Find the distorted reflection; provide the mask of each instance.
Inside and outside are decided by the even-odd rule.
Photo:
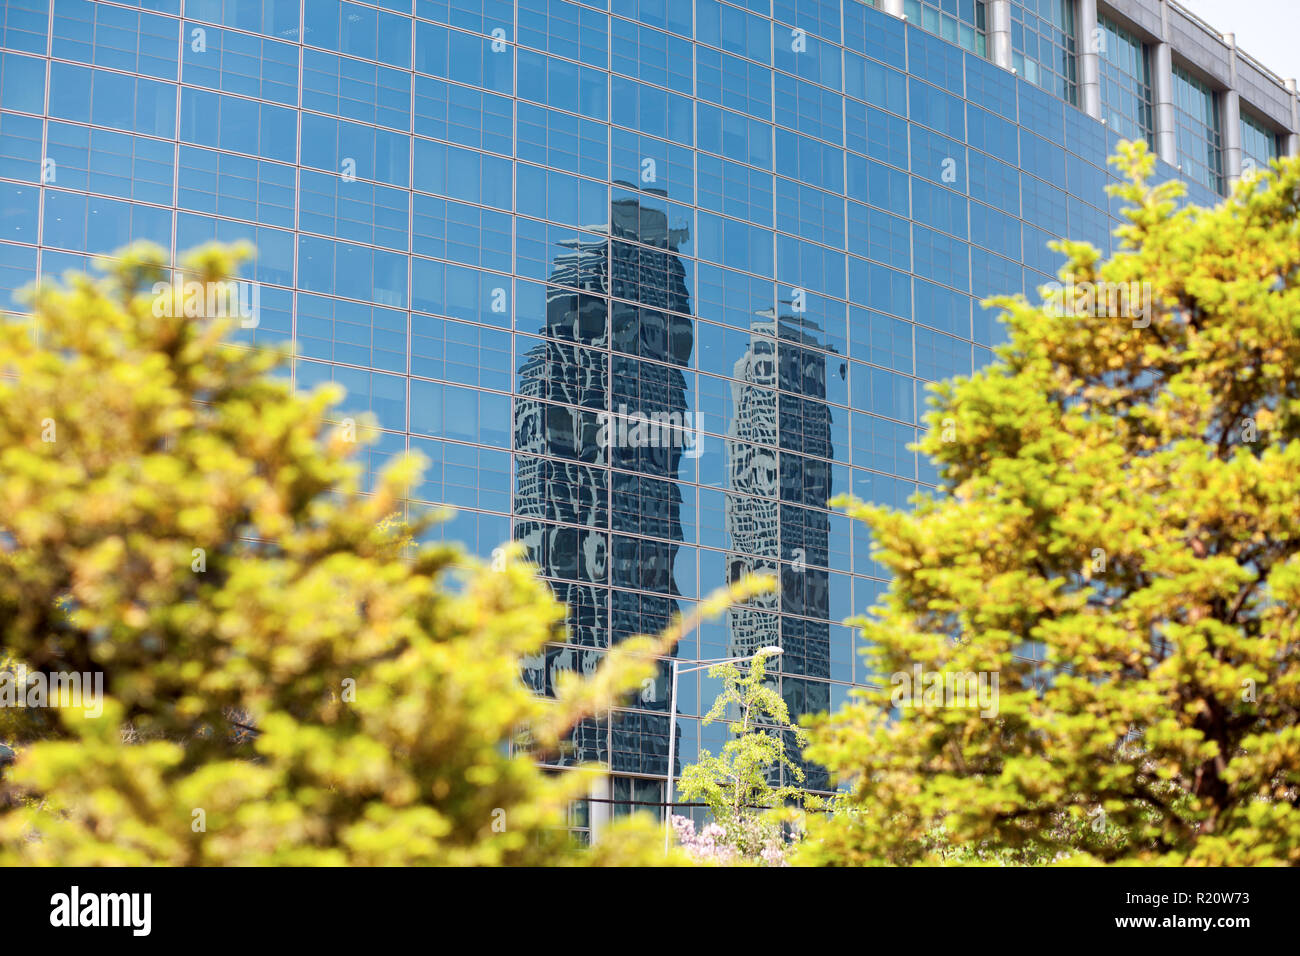
[[[513,429],[516,458],[515,535],[569,609],[567,641],[526,664],[525,679],[538,692],[552,693],[562,671],[592,672],[603,649],[630,635],[659,631],[682,609],[682,602],[722,582],[696,580],[695,533],[683,534],[683,501],[689,503],[688,527],[695,529],[695,489],[681,484],[696,477],[692,460],[708,448],[693,402],[695,328],[684,248],[690,229],[676,223],[662,192],[615,189],[607,223],[582,227],[601,241],[561,240],[548,281],[544,319],[520,341]],[[827,342],[800,296],[756,313],[745,335],[720,337],[738,353],[728,363],[730,397],[713,450],[722,449],[724,560],[729,581],[753,572],[780,576],[782,593],[763,596],[726,614],[726,653],[748,657],[762,646],[783,645],[787,655],[773,679],[794,715],[829,707],[830,638],[828,584],[830,517],[824,508],[831,495],[832,412],[827,400]],[[609,721],[590,722],[574,731],[565,761],[598,760],[625,774],[667,774],[668,667]],[[825,787],[825,773],[809,766],[809,786]]]

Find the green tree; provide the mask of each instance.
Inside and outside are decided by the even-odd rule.
[[[567,805],[587,791],[585,772],[549,774],[510,746],[525,727],[533,754],[560,753],[570,729],[647,680],[690,622],[618,645],[589,680],[567,675],[553,701],[530,695],[520,680],[520,659],[561,636],[563,609],[513,552],[489,568],[447,545],[416,547],[433,516],[407,513],[404,494],[418,479],[418,462],[400,460],[361,495],[359,456],[367,430],[325,425],[340,394],[332,388],[302,398],[270,374],[282,358],[228,342],[232,320],[185,315],[191,290],[219,289],[238,265],[233,251],[207,247],[191,257],[184,283],[170,284],[160,249],[130,249],[97,280],[75,276],[69,288],[43,287],[30,320],[0,324],[0,649],[34,672],[102,674],[107,698],[99,718],[61,698],[36,734],[27,726],[13,765],[0,772],[0,864],[498,864],[664,861],[657,830],[644,818],[610,830],[596,851],[578,853],[561,834]],[[744,586],[703,605],[709,614],[747,593]]]
[[[683,801],[702,800],[724,835],[721,843],[745,861],[777,862],[784,857],[786,818],[768,811],[804,802],[806,796],[796,785],[806,778],[802,768],[789,752],[787,737],[799,748],[808,743],[804,730],[792,724],[785,702],[768,681],[762,651],[743,669],[732,661],[710,666],[708,675],[723,679],[723,689],[701,722],[706,725],[716,721],[725,721],[734,735],[716,756],[702,749],[698,761],[684,768],[677,784]],[[772,781],[782,769],[795,784],[773,785]]]
[[[998,298],[1010,336],[990,367],[936,387],[921,450],[937,464],[941,487],[907,514],[854,502],[850,512],[868,524],[892,585],[863,627],[885,685],[812,725],[809,753],[847,783],[849,811],[812,824],[804,863],[942,862],[952,851],[1027,860],[1139,861],[1158,864],[1300,864],[1300,533],[1300,220],[1297,206],[1300,166],[1294,159],[1242,184],[1217,209],[1179,208],[1180,183],[1148,185],[1155,163],[1143,144],[1122,144],[1117,161],[1131,180],[1115,190],[1129,202],[1117,252],[1107,261],[1082,242],[1059,244],[1068,261],[1042,304]],[[996,715],[897,694],[918,665],[927,672],[1000,677]]]

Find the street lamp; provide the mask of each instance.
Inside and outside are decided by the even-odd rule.
[[[675,732],[678,679],[680,673],[689,673],[705,669],[721,663],[743,663],[767,656],[778,657],[784,652],[777,646],[765,646],[749,656],[737,658],[723,658],[693,662],[694,666],[680,669],[681,659],[674,658],[672,662],[672,674],[670,696],[670,715],[667,787],[665,802],[665,855],[669,852],[671,833],[671,810],[674,787]]]

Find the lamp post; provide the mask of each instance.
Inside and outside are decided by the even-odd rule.
[[[779,646],[765,646],[751,655],[738,658],[723,658],[694,662],[694,666],[681,669],[679,659],[674,658],[672,662],[672,674],[670,696],[670,719],[667,786],[665,802],[664,842],[665,856],[669,851],[672,828],[671,823],[671,810],[674,785],[675,732],[678,679],[680,673],[690,673],[724,663],[745,663],[765,656],[779,657],[783,652]]]

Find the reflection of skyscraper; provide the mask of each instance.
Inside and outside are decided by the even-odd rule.
[[[730,610],[727,622],[730,655],[747,657],[766,645],[783,646],[780,669],[788,675],[829,677],[829,516],[822,509],[831,496],[831,408],[826,402],[826,354],[803,346],[824,347],[813,323],[794,313],[771,314],[751,324],[750,347],[735,364],[732,397],[734,411],[727,451],[731,494],[726,499],[725,526],[734,551],[728,554],[729,580],[780,568],[781,594],[763,596],[747,607]],[[784,696],[792,715],[828,709],[829,685],[788,676],[782,680]],[[805,763],[806,784],[821,789],[827,785],[824,771]]]
[[[607,354],[597,348],[607,345],[606,301],[598,294],[605,291],[605,242],[569,243],[570,252],[556,258],[553,278],[562,285],[547,288],[544,339],[525,355],[519,369],[513,428],[516,455],[515,535],[568,609],[568,632],[565,646],[548,645],[539,659],[524,661],[525,679],[539,693],[553,693],[556,676],[564,670],[590,674],[600,661],[593,648],[608,646],[608,595],[605,587],[608,556],[606,472],[591,465],[602,463],[590,414],[582,409],[604,406]],[[606,721],[587,720],[574,728],[561,763],[608,760]]]
[[[735,551],[728,554],[728,578],[733,583],[747,574],[774,573],[779,552],[779,467],[776,449],[778,445],[777,349],[774,337],[775,323],[771,317],[751,324],[753,334],[745,354],[736,362],[731,387],[734,416],[730,424],[727,448],[727,465],[730,490],[739,494],[727,496],[724,517],[726,531]],[[760,648],[779,644],[779,594],[764,594],[747,607],[730,610],[727,621],[729,654],[736,657],[750,656]]]
[[[688,364],[694,344],[684,266],[675,250],[690,237],[684,228],[673,228],[665,210],[654,208],[636,198],[620,198],[611,203],[609,279],[612,349],[609,412],[616,414],[625,409],[639,415],[686,414],[686,381],[679,368]],[[659,442],[638,448],[612,441],[610,451],[612,505],[616,528],[639,536],[613,535],[612,583],[642,593],[614,590],[611,626],[616,639],[658,629],[680,610],[674,567],[681,530],[681,492],[676,483],[685,448],[675,442]]]
[[[783,697],[793,717],[830,710],[830,627],[830,515],[824,509],[834,494],[830,464],[835,454],[831,437],[832,410],[827,401],[827,353],[803,346],[826,347],[814,324],[792,320],[787,326],[784,319],[778,334],[782,342],[780,368],[781,440],[781,505],[782,597]],[[829,776],[825,769],[801,759],[807,788],[829,790]],[[792,738],[786,742],[795,751]]]
[[[553,647],[525,673],[534,689],[549,693],[560,670],[590,671],[599,659],[596,650],[633,634],[659,631],[680,609],[674,572],[681,529],[681,493],[676,483],[684,448],[677,443],[633,445],[620,442],[608,416],[687,413],[686,382],[680,367],[689,363],[693,342],[685,270],[675,251],[689,233],[670,224],[666,210],[654,208],[649,197],[626,195],[611,202],[609,223],[587,228],[594,238],[564,243],[570,251],[556,257],[546,296],[545,340],[529,349],[520,363],[513,431],[516,456],[515,535],[570,609],[567,645]],[[667,719],[662,715],[617,712],[608,723],[613,740],[603,740],[604,721],[575,735],[576,758],[608,761],[613,771],[666,775]],[[666,693],[657,691],[633,702],[638,710],[664,711]]]

